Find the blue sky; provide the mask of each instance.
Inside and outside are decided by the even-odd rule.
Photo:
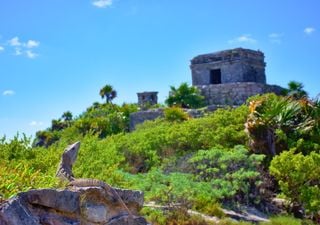
[[[190,59],[199,54],[239,47],[262,50],[265,54],[267,66],[266,71],[268,83],[285,86],[291,80],[301,81],[310,95],[314,98],[320,91],[320,76],[319,72],[320,52],[320,0],[314,0],[190,0],[60,0],[48,1],[30,0],[26,1],[16,0],[1,0],[0,7],[0,135],[11,137],[19,131],[33,136],[36,131],[48,127],[53,118],[59,118],[64,111],[70,110],[74,115],[78,115],[95,101],[102,101],[99,95],[100,88],[106,84],[111,84],[118,92],[116,103],[128,102],[132,103],[137,101],[136,92],[147,91],[159,91],[159,98],[162,103],[168,94],[170,85],[177,85],[185,81],[191,84]]]

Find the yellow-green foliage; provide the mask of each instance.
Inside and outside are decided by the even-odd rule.
[[[174,122],[179,122],[183,121],[188,120],[189,117],[187,113],[182,110],[184,109],[177,107],[169,107],[171,108],[166,108],[164,111],[164,117],[167,121]]]
[[[27,164],[27,162],[21,162],[18,164],[13,164],[4,161],[0,163],[0,197],[7,198],[11,197],[19,192],[26,191],[30,189],[39,188],[51,187],[56,185],[56,181],[55,177],[44,174],[40,170],[36,170]]]
[[[312,152],[308,155],[304,155],[300,153],[295,153],[294,149],[291,150],[283,152],[283,153],[273,159],[271,163],[270,170],[271,174],[275,176],[279,183],[281,189],[283,193],[288,197],[291,202],[304,206],[309,212],[313,213],[317,213],[320,209],[320,186],[319,188],[320,180],[320,153]]]
[[[208,149],[215,146],[221,146],[231,148],[235,145],[241,144],[245,144],[247,139],[244,130],[244,124],[248,112],[247,107],[243,106],[236,109],[221,109],[205,117],[197,119],[192,119],[179,123],[172,123],[161,120],[157,120],[152,122],[149,121],[138,127],[136,131],[125,135],[119,136],[117,141],[120,152],[124,153],[127,162],[132,168],[132,172],[147,171],[152,167],[161,164],[164,158],[177,155],[182,155],[188,152],[194,152],[200,149]]]

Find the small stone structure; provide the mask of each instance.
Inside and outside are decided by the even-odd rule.
[[[209,54],[199,55],[192,59],[190,67],[192,72],[192,84],[200,89],[201,92],[205,97],[207,105],[216,104],[239,105],[245,102],[247,98],[253,95],[271,92],[278,94],[280,94],[282,90],[280,86],[266,84],[264,54],[260,51],[256,51],[248,49],[237,48],[235,49],[221,51]]]
[[[195,57],[191,60],[192,84],[198,88],[205,99],[207,107],[207,111],[213,111],[219,108],[223,108],[227,106],[235,107],[245,103],[248,98],[254,95],[272,92],[278,94],[282,94],[283,88],[279,86],[266,84],[264,54],[260,51],[241,48],[236,48],[234,49],[226,50],[213,53],[200,55]],[[143,106],[147,103],[151,104],[150,99],[156,99],[149,97],[158,92],[145,92],[141,93],[138,93],[139,103],[143,111],[130,114],[130,131],[134,130],[136,125],[142,123],[147,120],[153,120],[159,117],[163,116],[163,109],[146,110]],[[194,116],[189,113],[192,118]]]
[[[256,51],[247,49],[239,48],[235,48],[237,49],[226,50],[213,53],[209,54],[205,54],[197,56],[191,60],[192,82],[194,86],[202,85],[221,84],[229,83],[246,82],[266,83],[265,69],[264,54],[260,51]]]
[[[158,103],[158,98],[157,96],[158,92],[139,92],[141,93],[137,93],[138,97],[138,103],[140,107],[149,106],[154,105]]]

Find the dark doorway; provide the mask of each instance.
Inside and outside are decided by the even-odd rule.
[[[210,84],[220,84],[221,82],[221,70],[219,69],[213,69],[215,70],[211,70],[210,73]]]

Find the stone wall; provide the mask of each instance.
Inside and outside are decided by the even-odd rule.
[[[280,95],[283,89],[279,86],[275,85],[269,85],[260,83],[250,82],[240,82],[238,83],[223,84],[207,85],[197,86],[201,93],[201,94],[205,96],[206,104],[209,105],[240,105],[246,102],[247,98],[254,95],[267,93],[272,92]]]
[[[211,80],[211,71],[216,70],[220,70],[221,74],[221,82],[218,82],[223,84],[227,83],[244,82],[249,82],[266,83],[265,69],[264,54],[261,52],[248,49],[239,48],[235,49],[227,50],[209,54],[199,55],[192,59],[190,67],[192,72],[192,85],[208,85],[213,84]]]
[[[129,117],[130,122],[129,127],[130,131],[132,131],[135,129],[136,125],[143,123],[144,121],[151,120],[155,120],[155,119],[163,116],[163,109],[161,108],[157,109],[155,109],[140,111],[133,113],[130,114],[130,119]]]
[[[149,120],[154,120],[160,117],[164,117],[164,109],[162,108],[158,108],[160,109],[156,109],[141,111],[130,114],[130,131],[133,131],[136,127],[137,125]],[[192,118],[197,118],[201,117],[207,112],[211,112],[216,110],[219,108],[223,108],[227,106],[223,105],[211,105],[209,106],[208,106],[204,109],[184,109],[185,112]]]
[[[97,187],[76,187],[70,190],[42,189],[29,191],[20,193],[15,197],[0,205],[0,225],[88,225],[147,225],[146,220],[142,217],[138,216],[138,212],[143,205],[143,193],[139,191],[116,189],[119,194],[133,215],[132,218],[128,213],[120,204],[110,197],[103,188]]]

